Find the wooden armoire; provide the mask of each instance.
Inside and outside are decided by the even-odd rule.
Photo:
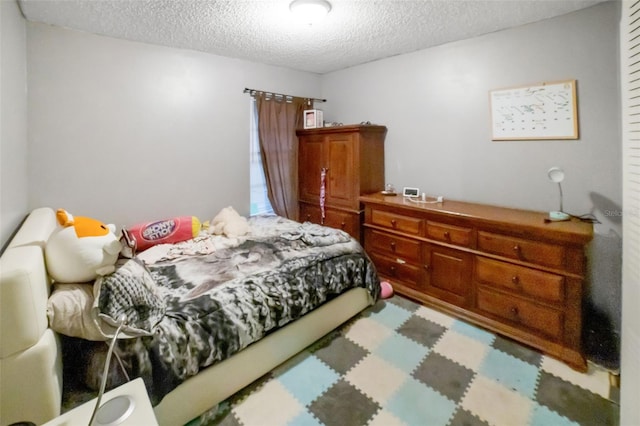
[[[295,131],[299,139],[299,205],[300,211],[299,222],[308,221],[344,230],[361,242],[362,232],[363,209],[359,200],[360,195],[384,190],[384,141],[387,130],[385,126],[373,125],[347,125]],[[321,202],[322,189],[324,189],[324,218]]]

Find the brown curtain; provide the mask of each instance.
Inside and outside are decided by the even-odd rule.
[[[258,117],[258,130],[260,147],[269,200],[276,214],[298,221],[298,141],[295,131],[298,127],[302,127],[303,112],[307,106],[307,99],[295,97],[278,97],[270,96],[264,93],[255,93]]]

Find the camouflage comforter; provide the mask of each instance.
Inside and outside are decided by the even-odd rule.
[[[250,235],[232,240],[226,239],[224,244],[213,242],[211,246],[216,248],[205,254],[187,254],[146,265],[136,259],[120,262],[116,272],[99,280],[96,301],[99,317],[114,324],[124,314],[128,320],[124,332],[131,338],[118,341],[117,351],[130,377],[142,376],[154,405],[179,384],[204,368],[227,358],[273,331],[297,319],[348,289],[362,287],[368,290],[375,302],[380,290],[375,268],[359,244],[342,231],[307,223],[302,224],[279,217],[271,216],[250,219],[251,230]]]

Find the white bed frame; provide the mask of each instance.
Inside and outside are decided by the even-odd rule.
[[[0,426],[26,421],[41,424],[61,414],[62,364],[60,340],[55,332],[48,327],[46,308],[51,282],[46,270],[43,250],[49,235],[57,227],[55,213],[51,208],[39,208],[30,213],[0,258]],[[180,425],[188,422],[268,372],[372,304],[372,299],[366,290],[357,287],[316,309],[298,320],[271,334],[224,361],[200,372],[166,395],[154,409],[159,425]]]

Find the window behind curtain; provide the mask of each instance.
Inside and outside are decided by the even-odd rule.
[[[261,158],[258,131],[258,118],[255,98],[250,97],[250,215],[273,214],[274,212],[267,196],[267,189],[263,167]]]

